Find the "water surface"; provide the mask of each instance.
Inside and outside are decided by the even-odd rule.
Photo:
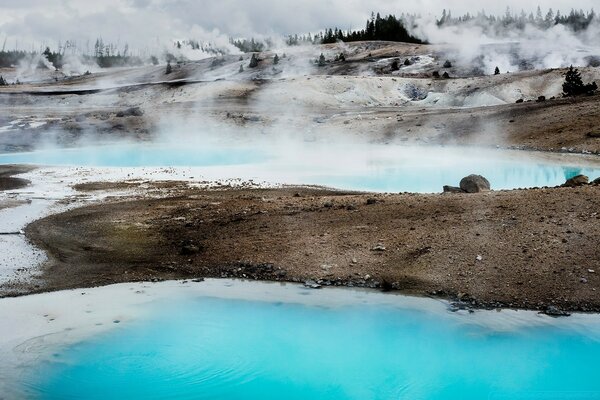
[[[587,324],[519,322],[519,314],[487,312],[470,316],[395,305],[394,300],[380,304],[357,301],[328,305],[325,293],[320,301],[304,304],[263,300],[258,301],[197,296],[153,303],[150,316],[134,322],[122,324],[112,331],[57,351],[52,360],[34,367],[27,382],[27,393],[31,398],[56,399],[326,399],[600,399],[600,382],[597,378],[597,361],[600,356],[600,324],[597,318]],[[490,318],[504,323],[488,324]],[[313,294],[300,289],[308,298]]]
[[[574,155],[550,155],[539,153],[472,148],[383,145],[368,144],[358,145],[331,143],[295,143],[291,144],[263,143],[181,143],[148,143],[104,145],[69,149],[56,148],[26,153],[0,154],[0,164],[16,163],[96,167],[197,167],[204,178],[212,179],[250,179],[275,183],[321,185],[342,189],[382,192],[412,192],[439,193],[444,185],[457,186],[462,178],[471,174],[484,175],[496,190],[560,185],[575,175],[584,174],[593,179],[600,177],[600,163],[597,158],[586,158]]]

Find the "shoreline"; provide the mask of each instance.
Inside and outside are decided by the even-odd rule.
[[[504,308],[533,310],[554,313],[563,311],[600,312],[600,297],[595,293],[600,284],[593,255],[597,232],[598,186],[502,191],[471,195],[372,194],[297,187],[273,189],[229,189],[218,191],[190,188],[180,182],[171,182],[176,197],[122,201],[83,207],[35,221],[26,228],[27,237],[50,256],[50,260],[43,268],[42,278],[47,284],[38,290],[23,288],[29,293],[129,282],[201,278],[230,278],[301,283],[311,286],[341,286],[374,288],[447,299],[455,302],[458,308]],[[573,210],[561,210],[555,205],[559,202],[575,202],[591,212],[572,221]],[[543,231],[552,241],[547,244],[544,235],[521,249],[523,236]],[[547,217],[530,215],[531,209],[555,214]],[[573,249],[580,246],[587,250],[577,253]],[[503,235],[506,242],[496,243]],[[79,273],[71,272],[76,264]]]
[[[600,286],[595,269],[596,256],[590,252],[587,260],[560,255],[572,250],[571,237],[590,249],[599,235],[592,221],[598,218],[597,185],[569,188],[517,189],[475,194],[394,194],[337,190],[320,187],[285,185],[265,187],[240,183],[193,186],[195,181],[161,180],[170,174],[152,177],[152,171],[140,170],[141,181],[92,181],[110,175],[106,170],[99,176],[84,169],[81,177],[71,176],[70,169],[38,167],[40,177],[53,170],[54,180],[62,182],[68,174],[69,179],[52,190],[58,194],[61,185],[70,188],[70,194],[53,200],[62,205],[48,216],[28,223],[23,238],[48,255],[49,260],[35,268],[31,281],[12,281],[2,286],[1,297],[13,297],[59,290],[102,286],[123,282],[148,282],[168,279],[233,278],[280,282],[301,283],[316,287],[363,287],[449,300],[455,309],[519,309],[540,311],[556,315],[571,312],[600,312],[600,297],[594,293]],[[541,249],[523,247],[528,258],[516,257],[510,246],[520,247],[524,236],[537,233],[553,241],[540,259],[530,253]],[[591,227],[583,229],[573,218],[574,206],[562,211],[555,205],[573,201],[591,212],[580,221]],[[506,236],[507,242],[496,254],[487,254],[496,239],[507,233],[506,227],[499,230],[498,225],[519,225],[518,234]],[[542,225],[531,214],[530,206],[538,215],[550,211],[557,214]],[[456,239],[477,241],[479,249],[464,245],[452,252]],[[204,217],[212,218],[208,230],[215,230],[215,237],[198,230]],[[544,295],[528,297],[533,291],[526,286],[540,286]],[[527,263],[544,268],[541,275],[527,270]],[[554,261],[554,255],[564,264],[548,268],[544,264]],[[26,166],[3,166],[4,170],[22,171]],[[287,225],[295,226],[295,236],[283,231]],[[508,210],[487,221],[495,209]],[[273,247],[270,252],[260,249],[262,243]],[[170,171],[175,179],[186,171]],[[32,192],[43,190],[33,182]],[[546,229],[546,224],[555,225],[552,233]],[[404,225],[404,238],[396,230]],[[493,257],[505,260],[494,265]],[[402,218],[402,223],[393,223],[394,218]],[[531,206],[532,199],[541,204]],[[568,286],[560,279],[572,281]],[[500,289],[505,283],[512,287]],[[486,230],[496,230],[495,236]]]

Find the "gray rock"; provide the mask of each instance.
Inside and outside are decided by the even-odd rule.
[[[600,177],[598,178],[593,181],[592,182],[593,185],[600,185]]]
[[[308,280],[304,282],[304,286],[311,289],[318,289],[322,288],[322,285],[319,284],[313,280]]]
[[[446,193],[464,193],[464,192],[460,187],[448,186],[444,186],[443,188],[443,192]]]
[[[477,193],[481,192],[490,191],[491,188],[490,183],[485,177],[478,175],[471,175],[462,179],[460,183],[460,187],[464,192],[471,193]]]
[[[192,244],[189,244],[182,246],[181,251],[180,250],[181,255],[191,255],[199,253],[201,249],[197,246]]]
[[[578,175],[574,177],[567,180],[563,186],[566,187],[576,187],[586,185],[589,183],[589,179],[587,176],[583,175]]]
[[[143,116],[144,112],[138,107],[132,107],[120,112],[119,112],[115,115],[118,117],[137,116]]]
[[[548,306],[545,311],[541,312],[549,316],[556,317],[566,317],[571,315],[571,314],[567,312],[562,310],[555,306]]]
[[[378,243],[378,244],[370,250],[374,251],[379,252],[384,252],[386,251],[386,247],[381,243]]]

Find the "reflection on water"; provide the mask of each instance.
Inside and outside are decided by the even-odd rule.
[[[26,153],[0,154],[0,163],[31,163],[35,164],[110,167],[197,167],[205,178],[212,179],[240,178],[277,183],[323,185],[343,189],[388,192],[440,192],[444,185],[457,186],[462,178],[473,173],[483,175],[491,182],[493,189],[506,189],[560,185],[567,179],[579,174],[585,174],[593,179],[600,176],[597,160],[592,168],[590,160],[571,155],[554,155],[552,160],[543,154],[509,151],[444,147],[409,147],[393,145],[331,145],[303,143],[291,145],[262,144],[204,145],[196,143],[183,144],[127,144],[66,149],[55,149]]]
[[[567,394],[592,396],[567,398],[600,398],[600,385],[595,366],[600,355],[600,342],[597,329],[579,331],[569,325],[533,325],[499,331],[485,324],[467,323],[459,317],[394,307],[390,305],[352,304],[333,307],[201,297],[152,305],[154,313],[152,318],[122,326],[111,332],[65,349],[55,354],[54,360],[32,369],[27,382],[27,395],[50,399],[103,399],[114,398],[137,399],[481,399],[532,398],[564,398]]]

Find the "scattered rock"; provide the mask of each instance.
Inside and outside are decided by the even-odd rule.
[[[600,138],[600,131],[596,132],[589,132],[587,135],[588,137],[593,138]]]
[[[141,109],[140,107],[132,107],[122,111],[118,112],[116,115],[117,117],[122,118],[122,117],[135,116],[139,117],[144,115],[144,113]]]
[[[571,314],[558,308],[558,307],[550,305],[542,313],[552,317],[567,317],[571,315]]]
[[[520,104],[524,102],[524,100],[522,97],[520,100],[519,98],[516,102],[516,104]]]
[[[192,244],[187,244],[183,246],[182,247],[180,253],[182,255],[193,255],[199,253],[201,249],[197,246]]]
[[[261,118],[259,116],[255,115],[245,115],[242,117],[244,121],[253,122],[260,122],[261,120]]]
[[[460,187],[448,186],[444,186],[443,188],[443,192],[446,193],[465,193]]]
[[[443,65],[443,68],[452,68],[452,63],[448,60],[447,59]]]
[[[582,277],[580,280],[580,284],[581,283],[585,284],[589,282],[588,281],[587,279]]]
[[[368,205],[372,205],[377,204],[378,200],[374,198],[368,198],[366,204]]]
[[[324,271],[328,272],[335,266],[327,264],[323,264],[319,267]]]
[[[381,243],[378,243],[376,246],[371,249],[373,251],[382,252],[386,251],[386,247]]]
[[[481,192],[490,191],[491,188],[490,183],[486,178],[480,175],[469,175],[461,180],[460,184],[460,188],[465,192],[470,193],[477,193]]]
[[[304,282],[304,286],[311,289],[321,289],[322,287],[323,286],[319,284],[313,280],[308,280]]]
[[[451,78],[449,77],[451,76],[447,73],[449,72],[444,72],[444,75],[443,73],[442,78],[447,79]]]
[[[600,177],[598,178],[597,178],[593,181],[592,182],[593,185],[600,185]]]
[[[481,255],[477,255],[476,260],[476,261],[480,262],[483,261],[483,257]]]
[[[587,176],[583,175],[578,175],[574,177],[567,180],[563,186],[564,187],[576,187],[586,185],[589,183],[589,179]]]
[[[537,100],[535,101],[539,103],[544,102],[546,101],[546,97],[544,96],[539,96]]]

